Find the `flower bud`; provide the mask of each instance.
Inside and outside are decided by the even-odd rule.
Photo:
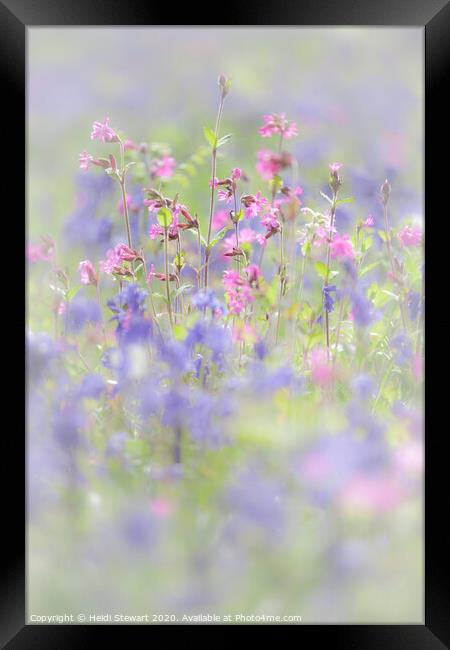
[[[218,84],[221,90],[222,99],[223,98],[225,98],[229,91],[231,86],[231,80],[227,78],[224,74],[220,74],[218,80]]]
[[[387,178],[382,185],[380,189],[381,196],[382,202],[385,206],[388,203],[391,191],[391,186],[388,181]]]

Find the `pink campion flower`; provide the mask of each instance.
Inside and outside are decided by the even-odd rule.
[[[256,238],[256,232],[250,228],[243,228],[239,233],[239,241],[240,245],[248,243],[250,244],[254,242]],[[222,255],[227,256],[233,251],[236,245],[236,238],[234,233],[224,239],[222,249]]]
[[[252,293],[251,288],[247,280],[241,276],[237,271],[229,270],[224,272],[223,279],[228,306],[230,313],[238,315],[245,309],[247,305],[255,300],[255,298]]]
[[[96,286],[98,282],[98,278],[94,268],[92,264],[89,260],[84,260],[79,263],[78,269],[80,273],[80,280],[82,284],[87,285],[92,285]]]
[[[265,247],[267,244],[267,240],[265,236],[261,234],[257,234],[256,236],[256,240],[259,245],[263,247]]]
[[[258,284],[259,280],[261,277],[261,272],[259,266],[255,264],[250,264],[245,268],[245,272],[247,276],[249,282],[251,286],[256,285]]]
[[[396,507],[401,504],[405,497],[404,489],[396,477],[387,475],[376,475],[372,476],[360,475],[352,479],[343,491],[340,497],[341,504],[344,509],[354,511],[354,510],[381,513],[389,512]]]
[[[406,226],[397,233],[397,236],[402,246],[407,247],[417,246],[421,244],[422,240],[422,232],[420,228],[416,226],[410,226]]]
[[[106,254],[106,259],[99,262],[99,264],[101,271],[109,275],[120,270],[122,266],[122,261],[130,261],[136,259],[136,253],[130,249],[126,244],[119,244],[113,249],[109,249]]]
[[[121,243],[116,246],[114,250],[119,260],[132,261],[136,259],[137,255],[135,251],[130,248],[125,244]]]
[[[146,280],[147,284],[151,284],[156,274],[155,273],[155,268],[153,262],[150,266],[150,268],[147,274]]]
[[[216,177],[214,177],[214,180],[209,180],[209,187],[213,188],[213,184],[215,189],[218,185],[219,181],[220,180]]]
[[[331,173],[336,173],[338,172],[341,167],[342,169],[343,164],[334,162],[336,163],[331,163],[329,164],[329,168]]]
[[[251,344],[255,343],[258,339],[257,334],[255,330],[249,323],[245,323],[241,321],[236,321],[232,329],[232,340],[235,342],[243,342]]]
[[[270,137],[275,134],[279,134],[288,139],[294,136],[298,135],[298,130],[295,122],[287,120],[285,113],[278,114],[263,115],[264,125],[257,130],[262,137]]]
[[[213,229],[220,229],[227,225],[229,223],[230,219],[229,211],[225,210],[220,210],[215,214],[212,221],[212,225]]]
[[[245,212],[244,214],[246,218],[252,218],[257,216],[264,208],[268,203],[267,199],[263,198],[260,191],[255,195],[246,195],[241,197],[241,201],[245,208]]]
[[[282,167],[281,156],[269,150],[261,150],[257,152],[257,159],[256,170],[261,176],[264,180],[270,180],[274,175],[278,174]]]
[[[374,226],[375,220],[374,222],[374,218],[372,215],[368,215],[364,222],[363,220],[362,227],[365,228],[370,228]]]
[[[158,224],[152,224],[149,231],[149,235],[150,239],[154,240],[158,237],[164,235],[164,231],[163,227]]]
[[[172,502],[167,499],[161,498],[156,498],[151,501],[150,507],[151,511],[157,518],[161,518],[163,519],[169,517],[173,512],[173,506]]]
[[[128,139],[124,141],[123,146],[123,147],[125,151],[130,150],[139,150],[139,145],[138,145],[131,140]]]
[[[117,255],[114,249],[109,249],[106,254],[106,260],[100,260],[99,265],[101,271],[109,275],[113,273],[116,268],[120,267],[121,261]]]
[[[83,152],[79,154],[79,157],[80,169],[87,171],[94,160],[94,157],[85,150]]]
[[[279,232],[281,228],[281,224],[278,218],[279,214],[279,210],[276,208],[270,208],[267,214],[261,221],[262,225],[266,227],[266,239],[270,238],[270,237]]]
[[[43,252],[40,246],[36,245],[28,244],[26,250],[26,258],[31,262],[45,261],[49,261],[49,259]]]
[[[232,170],[231,179],[234,181],[236,181],[240,179],[242,174],[242,172],[240,168],[235,168]]]
[[[151,173],[161,178],[169,178],[173,176],[174,170],[176,166],[176,159],[165,154],[160,160],[156,161],[151,169]]]
[[[42,238],[42,242],[38,245],[28,244],[26,248],[26,258],[31,262],[47,261],[51,261],[54,256],[55,248],[54,241],[49,237],[45,237],[47,238]]]
[[[424,367],[423,358],[420,353],[416,353],[413,357],[411,363],[411,367],[412,373],[415,379],[419,381],[423,379]]]
[[[315,230],[313,244],[315,246],[320,246],[323,244],[327,243],[329,238],[329,229],[323,226],[318,226]]]
[[[221,201],[226,201],[224,202],[229,203],[232,201],[233,197],[232,191],[228,189],[227,190],[221,189],[219,190],[218,191],[218,200]]]
[[[108,142],[119,142],[119,139],[116,133],[109,125],[109,116],[102,122],[94,122],[92,129],[91,135],[91,139],[94,140],[96,139],[102,141],[103,143]]]
[[[313,383],[322,387],[327,386],[333,382],[335,373],[331,365],[328,361],[327,352],[324,348],[316,347],[310,352],[310,359],[311,375]]]
[[[236,289],[234,288],[241,286],[245,281],[240,275],[237,271],[231,270],[226,270],[223,275],[223,283],[226,290]]]
[[[353,245],[348,234],[341,235],[335,235],[332,240],[330,245],[331,255],[333,259],[339,258],[340,259],[344,259],[353,260],[355,256]]]
[[[394,459],[393,457],[394,464],[402,474],[408,473],[415,474],[419,474],[423,471],[424,459],[424,450],[423,443],[417,440],[412,440],[400,446],[394,453]]]

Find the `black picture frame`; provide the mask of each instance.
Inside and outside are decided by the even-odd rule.
[[[426,319],[426,467],[425,482],[426,528],[425,532],[426,556],[425,623],[421,625],[297,625],[295,631],[300,634],[300,643],[309,635],[314,643],[329,643],[344,650],[370,648],[378,650],[422,650],[449,647],[448,611],[446,607],[447,582],[444,570],[449,541],[445,526],[443,497],[448,491],[444,447],[448,435],[445,418],[439,423],[439,409],[444,407],[448,389],[448,340],[450,332],[444,317],[448,290],[446,240],[448,212],[446,195],[450,170],[444,142],[448,121],[445,95],[449,54],[450,7],[445,0],[293,0],[280,3],[271,0],[265,4],[221,4],[217,25],[299,25],[423,26],[425,43],[425,134],[426,138],[425,157],[426,256],[427,262],[426,287],[429,298]],[[6,115],[3,122],[3,144],[9,163],[4,170],[11,206],[8,214],[16,215],[12,221],[21,228],[19,216],[22,196],[26,196],[26,182],[20,172],[20,163],[12,165],[14,153],[20,160],[25,149],[25,134],[22,121],[25,107],[26,63],[26,29],[38,25],[168,25],[175,14],[179,25],[184,18],[189,25],[198,25],[192,3],[176,7],[153,6],[148,0],[93,0],[86,2],[67,0],[0,0],[0,65],[2,84],[1,102]],[[25,626],[25,438],[17,434],[8,441],[6,460],[13,470],[7,481],[7,490],[4,494],[3,559],[7,566],[1,585],[1,614],[0,627],[2,648],[69,648],[92,647],[86,639],[112,632],[117,645],[134,633],[154,634],[157,627],[93,626]],[[212,19],[202,5],[200,17]],[[442,378],[437,376],[442,364],[444,372]]]

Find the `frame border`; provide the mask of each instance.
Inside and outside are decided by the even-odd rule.
[[[284,26],[423,26],[425,42],[425,208],[429,221],[438,220],[445,206],[445,190],[448,183],[449,163],[436,164],[436,155],[442,154],[442,131],[448,122],[444,93],[450,50],[450,7],[446,0],[380,0],[372,3],[368,0],[301,0],[286,0],[281,11],[279,3],[269,0],[265,8],[227,5],[226,17],[229,22],[223,27]],[[438,381],[432,384],[430,367],[432,367],[431,334],[425,345],[427,362],[425,387],[426,407],[425,420],[429,437],[425,439],[426,459],[425,488],[426,519],[425,534],[425,625],[303,625],[300,634],[313,634],[315,642],[330,639],[335,646],[346,650],[367,648],[393,650],[438,650],[450,642],[446,603],[447,585],[442,570],[449,545],[449,536],[440,524],[442,497],[448,489],[444,464],[445,437],[431,427],[437,416],[436,407],[448,401],[447,385]],[[8,113],[4,133],[8,158],[26,144],[20,116],[25,108],[26,27],[91,25],[118,26],[167,26],[161,6],[154,12],[146,0],[98,0],[90,5],[69,0],[0,0],[0,67],[4,93],[3,107]],[[8,566],[2,585],[3,607],[0,613],[1,647],[60,649],[86,647],[86,637],[96,638],[113,627],[114,639],[129,637],[129,629],[140,633],[148,631],[148,626],[62,626],[25,625],[25,438],[15,437],[8,449],[9,464],[14,468],[13,483],[8,482],[8,494],[14,493],[16,501],[6,500],[6,521],[11,528],[3,537],[6,548],[3,554]],[[429,317],[425,322],[445,342],[448,337],[447,323],[439,312],[447,289],[445,283],[446,238],[429,225],[426,232],[425,254],[427,258],[426,288],[438,301],[430,300],[429,315],[436,308],[436,318]],[[26,184],[8,164],[6,173],[10,197],[26,196]],[[177,9],[177,16],[193,20],[191,5]],[[18,207],[11,202],[11,213]],[[152,634],[158,626],[151,626]],[[284,24],[276,24],[281,18]]]

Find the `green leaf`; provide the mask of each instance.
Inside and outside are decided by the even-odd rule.
[[[225,226],[227,227],[222,228],[217,234],[210,242],[209,246],[206,247],[208,251],[212,249],[220,240],[222,240],[226,233],[230,230],[230,226]]]
[[[320,193],[323,198],[324,198],[331,204],[333,203],[332,199],[327,195],[325,193],[321,192]]]
[[[217,142],[216,148],[218,148],[222,146],[231,139],[232,135],[233,134],[227,134],[219,139]]]
[[[186,285],[182,285],[174,291],[171,292],[171,298],[175,298],[187,291],[195,287],[191,284],[184,284]]]
[[[170,211],[167,207],[163,207],[158,211],[157,216],[157,220],[160,226],[164,228],[168,228],[171,225],[172,221],[172,215]]]
[[[364,238],[364,239],[361,246],[361,251],[364,253],[370,249],[373,244],[373,238],[369,236],[368,236]]]
[[[144,267],[142,263],[140,263],[134,271],[134,274],[137,281],[140,282],[142,279],[144,275]]]
[[[354,201],[354,198],[352,197],[345,197],[347,198],[340,199],[336,201],[336,205],[344,203],[349,203]]]
[[[67,292],[65,297],[68,302],[70,302],[76,295],[82,287],[80,286],[82,285],[78,285],[73,287]]]
[[[217,147],[217,140],[215,134],[212,130],[205,126],[206,127],[203,127],[204,134],[207,141],[211,146],[213,148]]]
[[[315,263],[315,268],[320,278],[325,279],[327,275],[327,265],[322,262],[319,261]]]
[[[362,269],[360,273],[360,277],[364,276],[366,274],[371,271],[378,266],[381,262],[381,260],[378,260],[368,265]]]

